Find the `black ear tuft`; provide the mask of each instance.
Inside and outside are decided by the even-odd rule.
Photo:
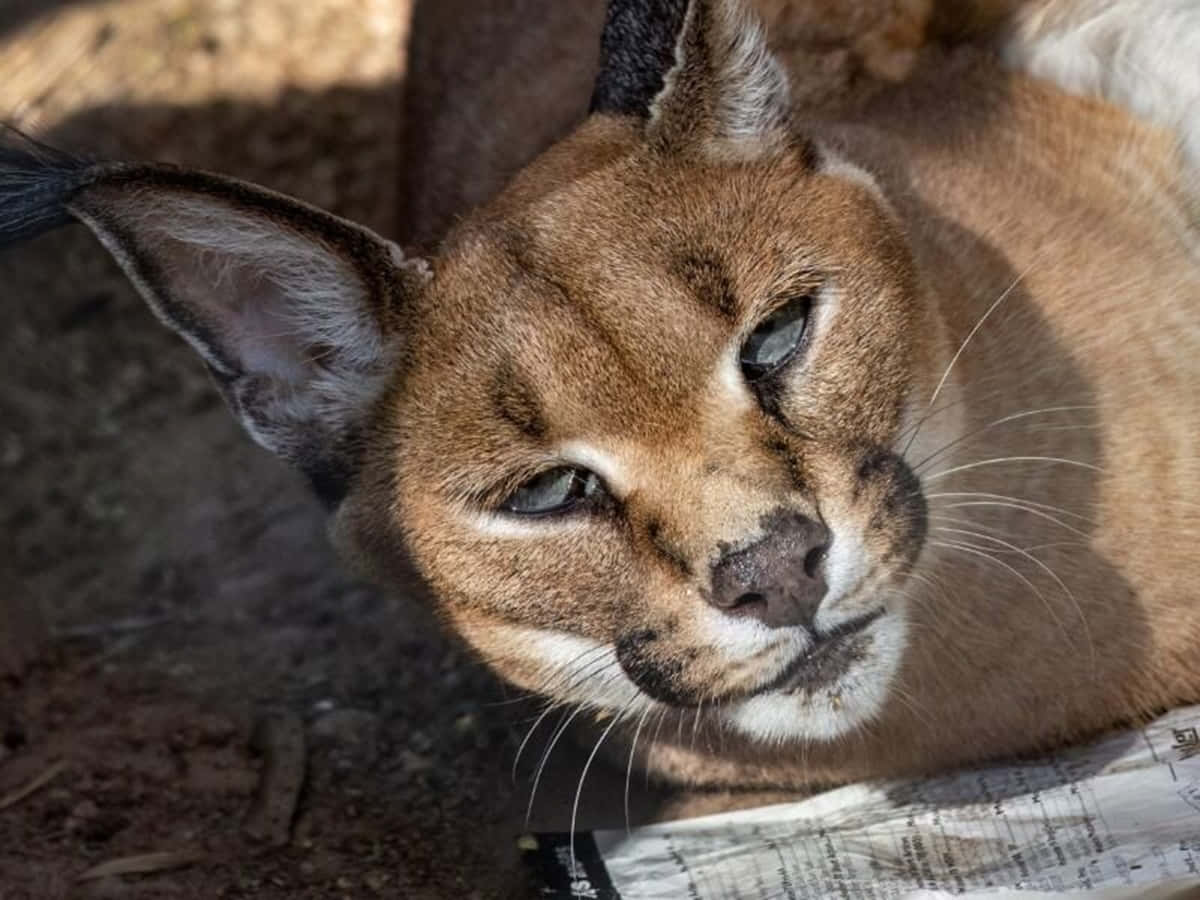
[[[591,112],[645,117],[649,116],[651,104],[663,89],[666,75],[676,63],[675,53],[688,8],[688,0],[610,0],[601,41],[600,68],[591,101]]]
[[[94,163],[68,154],[40,143],[9,126],[0,125],[0,247],[27,239],[72,221],[66,205],[78,190],[90,181]]]

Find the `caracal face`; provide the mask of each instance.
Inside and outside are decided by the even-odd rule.
[[[654,150],[622,121],[596,121],[535,166],[489,212],[454,232],[422,300],[413,366],[391,410],[396,445],[373,465],[393,468],[397,511],[415,555],[457,628],[513,681],[566,700],[639,713],[649,704],[720,707],[731,725],[776,738],[838,735],[870,717],[884,697],[906,643],[903,593],[892,590],[920,555],[927,525],[921,489],[897,447],[916,386],[926,387],[921,333],[928,330],[903,237],[872,185],[839,171],[817,146],[803,140],[760,159],[734,162]]]

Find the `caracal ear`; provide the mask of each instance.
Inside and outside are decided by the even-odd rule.
[[[162,165],[87,163],[10,135],[0,142],[0,247],[73,219],[85,223],[108,249],[160,319],[184,337],[208,364],[234,413],[257,442],[303,469],[326,499],[337,500],[353,472],[361,430],[395,366],[402,346],[406,308],[429,276],[423,262],[405,259],[395,246],[367,230],[298,201],[234,179]]]
[[[768,48],[762,24],[742,0],[611,0],[601,43],[601,64],[592,99],[592,113],[645,118],[647,137],[666,150],[681,151],[693,149],[751,155],[787,145],[790,107],[787,75]]]

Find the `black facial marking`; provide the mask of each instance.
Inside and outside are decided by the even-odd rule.
[[[895,456],[882,449],[873,448],[864,453],[860,460],[856,474],[859,480],[867,480],[885,472],[894,465]]]
[[[301,461],[299,465],[307,477],[314,492],[327,510],[334,510],[347,495],[353,474],[353,466],[340,460],[315,458],[310,462]]]
[[[873,635],[865,634],[834,641],[821,645],[809,656],[784,689],[787,693],[803,692],[810,695],[820,689],[837,684],[854,665],[865,659],[873,641]]]
[[[676,257],[672,267],[673,271],[687,286],[691,293],[707,306],[717,312],[726,320],[733,320],[737,312],[737,304],[731,280],[726,267],[716,252],[710,249],[697,249],[683,252]]]
[[[654,645],[660,636],[652,629],[639,629],[621,636],[616,643],[616,654],[619,663],[627,675],[641,691],[656,700],[675,706],[694,706],[698,700],[677,682],[682,671],[682,664],[677,660],[662,657],[654,652]]]
[[[535,393],[526,381],[507,364],[499,368],[495,374],[492,386],[492,400],[498,415],[529,439],[539,441],[545,438],[546,428],[540,404]]]
[[[590,105],[591,113],[648,117],[651,104],[663,88],[666,74],[675,64],[675,48],[683,25],[688,4],[686,0],[610,0],[600,46],[600,66]]]
[[[870,447],[865,449],[860,457],[853,494],[856,501],[868,487],[882,485],[885,491],[879,498],[879,507],[867,524],[872,531],[882,531],[888,528],[895,529],[894,550],[904,553],[911,559],[915,559],[924,542],[928,528],[927,507],[918,477],[899,455],[880,447]]]
[[[752,383],[750,386],[758,401],[760,406],[766,414],[786,428],[793,431],[793,426],[783,408],[786,397],[786,386],[783,379],[769,377]]]

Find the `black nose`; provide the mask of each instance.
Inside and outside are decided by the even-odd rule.
[[[770,627],[810,626],[826,591],[823,563],[830,540],[829,530],[823,524],[793,512],[772,513],[763,523],[766,532],[763,538],[749,547],[725,554],[712,568],[710,599],[713,605],[731,614],[755,618]]]

